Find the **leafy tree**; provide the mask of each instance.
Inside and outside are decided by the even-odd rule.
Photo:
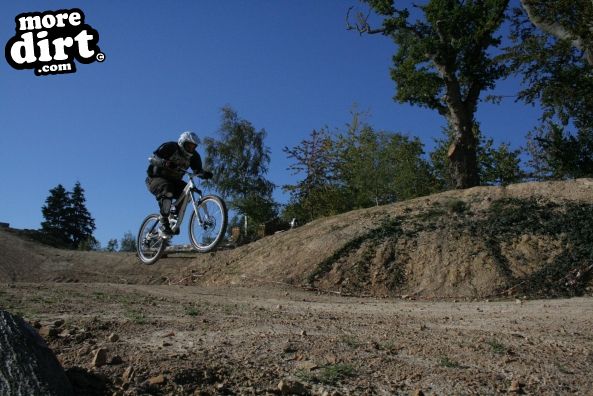
[[[483,150],[478,150],[478,157],[480,161],[480,177],[484,180],[484,184],[505,185],[519,182],[524,179],[525,175],[520,165],[520,161],[521,149],[511,150],[509,143],[503,143],[497,148],[493,148],[493,140],[489,138],[485,142]]]
[[[120,242],[120,251],[123,252],[135,252],[137,247],[136,242],[136,240],[133,235],[130,231],[129,231],[124,234],[124,235]]]
[[[290,202],[284,209],[283,217],[288,220],[295,218],[307,222],[319,217],[340,213],[347,210],[344,192],[335,173],[336,169],[336,150],[335,143],[327,129],[312,130],[308,139],[302,140],[298,146],[291,148],[286,147],[282,150],[294,161],[288,168],[294,175],[303,174],[303,179],[293,185],[284,185],[283,190],[290,193]]]
[[[354,209],[389,203],[427,194],[435,190],[436,184],[427,161],[422,158],[424,152],[420,141],[397,133],[377,132],[368,124],[359,122],[359,113],[354,113],[352,122],[346,126],[346,132],[332,135],[325,129],[312,131],[309,138],[292,148],[285,148],[284,152],[294,161],[289,168],[296,174],[302,174],[302,179],[294,185],[285,185],[283,190],[291,192],[291,200],[284,210],[283,216],[286,221],[294,218],[306,222],[322,216],[332,215]]]
[[[94,220],[86,207],[86,199],[84,195],[84,190],[81,186],[80,182],[76,182],[71,195],[70,203],[68,213],[68,228],[73,247],[78,248],[82,241],[86,241],[93,237],[93,233],[96,228]]]
[[[349,194],[349,201],[354,209],[395,202],[427,194],[433,190],[434,185],[428,164],[422,157],[423,153],[423,146],[419,139],[412,139],[402,134],[386,132],[376,132],[368,125],[358,126],[354,123],[349,126],[347,133],[337,138],[338,155],[337,171]]]
[[[230,207],[242,215],[247,215],[254,223],[264,223],[277,216],[277,208],[272,196],[274,185],[264,176],[267,174],[270,161],[270,151],[264,142],[266,135],[265,130],[256,131],[252,124],[248,120],[240,119],[235,111],[227,106],[222,109],[222,120],[218,140],[210,138],[205,139],[207,156],[205,165],[214,172],[213,183],[222,194],[229,197]]]
[[[393,39],[397,47],[391,74],[397,88],[395,101],[429,108],[437,111],[448,120],[454,131],[452,142],[447,152],[451,165],[456,188],[466,188],[480,184],[476,152],[477,144],[473,131],[476,112],[481,92],[493,88],[497,80],[505,75],[506,69],[491,56],[492,50],[500,45],[501,39],[495,35],[504,20],[509,0],[432,0],[414,7],[420,12],[412,12],[407,8],[397,8],[392,0],[365,0],[377,14],[383,17],[382,28],[372,29],[365,17],[359,14],[357,24],[349,27],[362,33],[387,35]]]
[[[58,247],[70,247],[71,242],[70,235],[67,225],[69,221],[70,193],[60,184],[49,191],[49,194],[42,209],[42,213],[44,220],[41,224],[41,232],[48,244]]]
[[[589,128],[580,129],[576,134],[569,134],[563,126],[550,121],[539,127],[528,135],[528,151],[531,156],[529,164],[534,171],[533,177],[540,180],[588,177],[593,177],[593,129]]]
[[[478,170],[482,184],[487,185],[506,185],[521,181],[525,176],[520,166],[520,158],[521,150],[511,150],[508,144],[504,143],[495,149],[493,139],[484,137],[481,133],[477,123],[474,128],[475,139],[478,143],[477,148]],[[436,146],[434,150],[430,155],[434,174],[441,189],[446,190],[453,188],[455,184],[450,162],[447,156],[447,151],[453,136],[453,132],[451,128],[444,129],[445,136],[440,139],[436,139]]]
[[[106,247],[106,250],[110,252],[114,252],[118,250],[118,240],[116,239],[110,239]]]

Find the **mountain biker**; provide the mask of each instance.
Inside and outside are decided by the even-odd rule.
[[[213,176],[211,172],[203,170],[201,156],[197,153],[196,148],[199,143],[199,139],[196,134],[190,131],[186,131],[181,134],[177,142],[172,141],[164,143],[155,150],[149,160],[150,163],[147,170],[146,184],[148,189],[156,198],[159,204],[160,212],[160,221],[162,225],[163,236],[168,239],[173,235],[169,221],[169,216],[171,209],[173,199],[178,199],[187,183],[182,180],[185,170],[189,167],[200,177],[204,179],[209,179]]]

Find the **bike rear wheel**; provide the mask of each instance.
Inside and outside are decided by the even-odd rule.
[[[220,242],[223,238],[225,234],[227,226],[227,211],[225,203],[219,196],[209,195],[202,198],[197,207],[197,214],[195,210],[192,213],[189,224],[189,228],[190,242],[195,249],[202,253],[208,252],[214,249]]]
[[[150,265],[155,263],[163,254],[168,243],[161,236],[159,232],[160,228],[159,214],[150,214],[143,221],[138,234],[136,242],[137,248],[137,254],[140,261],[144,264]]]

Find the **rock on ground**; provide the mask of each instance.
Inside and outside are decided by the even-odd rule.
[[[6,311],[0,310],[0,395],[32,395],[69,396],[74,394],[64,371],[55,356],[35,330],[29,326],[20,318],[12,315]]]

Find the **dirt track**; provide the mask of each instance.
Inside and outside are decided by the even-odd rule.
[[[592,394],[593,382],[593,298],[456,302],[415,301],[402,299],[366,299],[324,295],[288,288],[225,288],[107,284],[43,284],[18,283],[0,285],[0,307],[47,326],[61,319],[65,322],[46,338],[81,391],[90,394],[195,394],[278,394],[278,385],[282,380],[290,391],[298,392],[300,383],[311,394],[410,394],[418,390],[428,394],[490,394],[523,392],[527,394]],[[94,350],[105,348],[111,364],[93,367]],[[133,375],[124,376],[127,367],[132,367]],[[113,333],[120,339],[112,342],[107,339]]]
[[[80,395],[159,395],[278,394],[349,395],[472,394],[593,395],[593,267],[590,259],[593,252],[593,179],[566,182],[530,183],[506,187],[483,187],[445,193],[380,207],[363,209],[316,221],[238,248],[205,254],[174,254],[152,266],[140,266],[133,254],[58,250],[36,243],[18,230],[0,230],[0,307],[35,323],[65,367]],[[546,300],[523,299],[528,296],[590,296],[581,298]],[[390,298],[352,298],[345,295],[373,296]],[[325,290],[321,295],[304,289]],[[491,296],[506,296],[502,302]]]

